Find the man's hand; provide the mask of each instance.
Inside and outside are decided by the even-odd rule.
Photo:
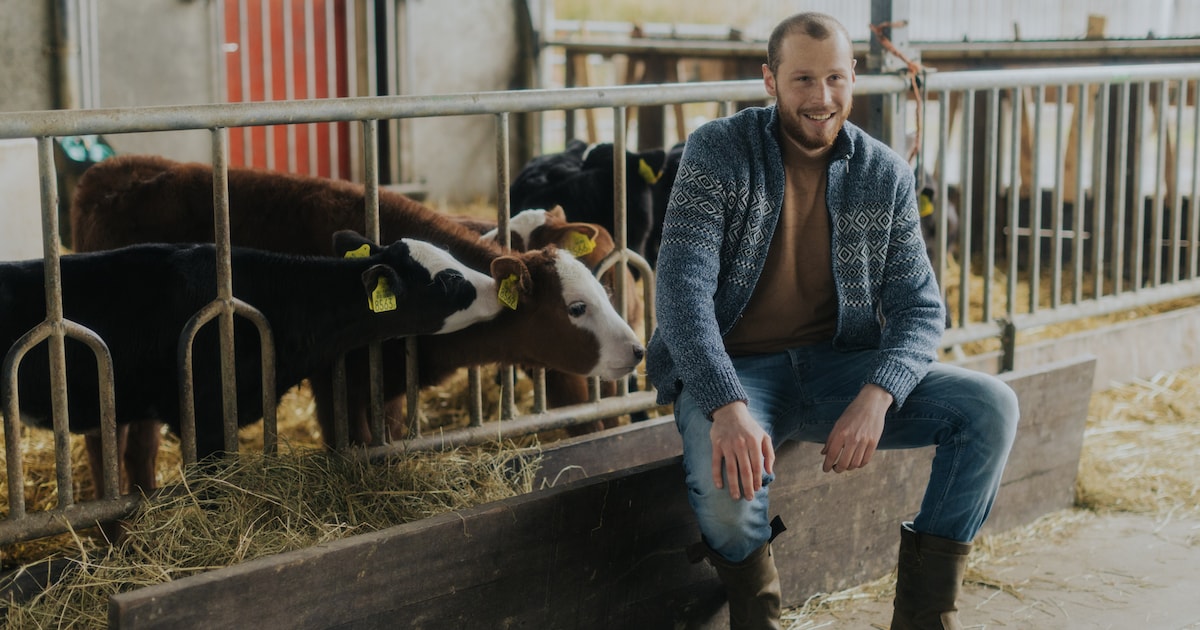
[[[763,473],[772,474],[775,457],[771,438],[753,418],[744,402],[736,401],[714,411],[710,438],[712,446],[712,470],[715,487],[719,489],[724,487],[724,478],[729,480],[729,491],[731,498],[751,500],[756,492],[761,489]]]
[[[881,387],[868,383],[842,414],[834,426],[821,453],[825,456],[823,467],[824,472],[833,471],[839,473],[862,468],[868,464],[878,445],[883,430],[886,411],[893,401],[892,395]]]

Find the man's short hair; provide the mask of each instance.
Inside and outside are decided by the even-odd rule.
[[[780,49],[784,39],[794,33],[802,33],[816,40],[824,40],[835,34],[840,34],[846,42],[852,44],[850,36],[845,27],[835,18],[827,14],[816,12],[803,12],[791,16],[780,22],[773,30],[768,41],[767,56],[767,64],[772,76],[776,73],[781,62],[780,57]]]

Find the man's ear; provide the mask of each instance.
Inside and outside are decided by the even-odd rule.
[[[341,230],[334,233],[333,238],[333,250],[336,257],[343,258],[363,258],[371,256],[378,252],[379,248],[376,244],[353,230]]]
[[[766,90],[769,96],[773,97],[777,96],[776,91],[775,78],[768,65],[765,62],[762,66],[763,79]]]
[[[498,298],[501,303],[512,310],[517,310],[521,302],[527,300],[531,295],[533,287],[532,279],[527,267],[519,258],[505,255],[494,259],[491,265],[491,274],[497,284]]]

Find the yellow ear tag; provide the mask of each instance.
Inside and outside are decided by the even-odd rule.
[[[591,253],[595,248],[595,241],[584,234],[579,232],[571,232],[568,237],[565,244],[565,249],[577,258],[585,256]]]
[[[367,258],[371,255],[370,244],[365,243],[356,249],[348,251],[344,254],[344,258],[350,259],[353,258]]]
[[[923,217],[930,216],[934,211],[934,206],[931,198],[928,195],[922,194],[918,196],[919,217]]]
[[[656,183],[661,176],[661,172],[656,173],[648,163],[643,159],[639,159],[639,174],[648,184],[652,185]]]
[[[383,277],[378,277],[377,284],[371,295],[369,302],[369,307],[373,312],[378,313],[396,310],[397,306],[396,295],[391,289],[387,280]]]
[[[518,293],[515,286],[518,280],[516,274],[511,274],[501,282],[498,291],[498,298],[501,303],[511,309],[516,311],[518,303]]]

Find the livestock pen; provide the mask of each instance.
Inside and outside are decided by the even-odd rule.
[[[948,348],[995,340],[998,350],[986,357],[964,356],[962,362],[997,371],[1039,367],[1045,358],[1021,367],[1019,334],[1054,325],[1200,295],[1197,273],[1197,163],[1200,110],[1195,104],[1200,63],[940,73],[922,77],[923,93],[936,117],[910,117],[927,131],[923,156],[940,175],[934,215],[945,218],[953,171],[960,172],[958,205],[964,219],[956,262],[946,254],[952,243],[938,242],[939,277],[950,288],[953,322],[944,339]],[[103,362],[104,344],[55,312],[59,252],[53,138],[66,135],[202,129],[212,132],[214,230],[228,252],[228,208],[225,187],[229,129],[262,125],[354,121],[361,127],[368,212],[367,236],[378,237],[377,129],[380,121],[441,116],[492,116],[496,127],[497,221],[507,244],[510,114],[611,108],[614,129],[624,129],[628,108],[704,102],[724,105],[766,99],[760,81],[731,82],[235,104],[0,114],[0,138],[37,138],[42,197],[43,246],[47,268],[47,322],[29,342],[86,339]],[[653,407],[653,392],[633,393],[552,411],[537,403],[529,414],[515,414],[512,377],[504,378],[500,417],[487,419],[476,395],[469,427],[376,447],[375,453],[481,443]],[[136,499],[129,497],[77,503],[69,489],[68,470],[59,470],[59,506],[44,512],[25,511],[18,406],[4,396],[10,510],[0,526],[0,542],[41,536],[124,515]],[[613,471],[606,484],[641,502],[645,487],[668,493],[676,479],[662,467],[645,466],[671,454],[670,426],[657,421],[612,435],[627,446],[608,450],[606,463],[579,443],[555,461],[565,469],[587,459],[590,476]],[[1069,364],[1061,380],[1025,373],[1012,377],[1028,387],[1065,386],[1055,411],[1069,417],[1093,386],[1091,364]],[[857,91],[907,102],[911,86],[903,76],[859,76]],[[1060,443],[1062,472],[1048,503],[1031,501],[1031,511],[1062,503],[1064,481],[1073,480],[1078,442]],[[653,328],[653,270],[631,253],[619,249],[610,264],[638,266],[643,272],[648,334]],[[614,169],[616,241],[624,243],[624,169],[618,161]],[[1194,347],[1179,344],[1153,358],[1161,364],[1195,362]],[[25,348],[6,349],[3,384],[8,393]],[[223,288],[215,298],[223,328],[235,311],[233,294]],[[1075,154],[1075,197],[1061,194],[1071,185],[1060,162]],[[106,409],[105,439],[114,444],[117,410]],[[916,464],[909,457],[894,470],[897,487]],[[58,465],[68,466],[64,427],[60,427]],[[613,136],[615,161],[623,154],[626,138]],[[561,489],[551,495],[570,502],[586,500]],[[114,448],[105,455],[106,469],[116,469]],[[1075,107],[1065,106],[1070,92],[1082,96]],[[1039,412],[1022,407],[1036,427]],[[496,520],[485,508],[471,517]],[[1145,128],[1152,135],[1150,144],[1138,142]],[[1184,321],[1171,324],[1176,332],[1194,324]],[[882,505],[894,505],[896,498],[876,497]],[[1054,123],[1044,125],[1048,108],[1054,111]],[[415,406],[420,397],[410,391],[408,402]],[[999,522],[1018,523],[1027,513]],[[1027,133],[1023,120],[1036,121]]]

